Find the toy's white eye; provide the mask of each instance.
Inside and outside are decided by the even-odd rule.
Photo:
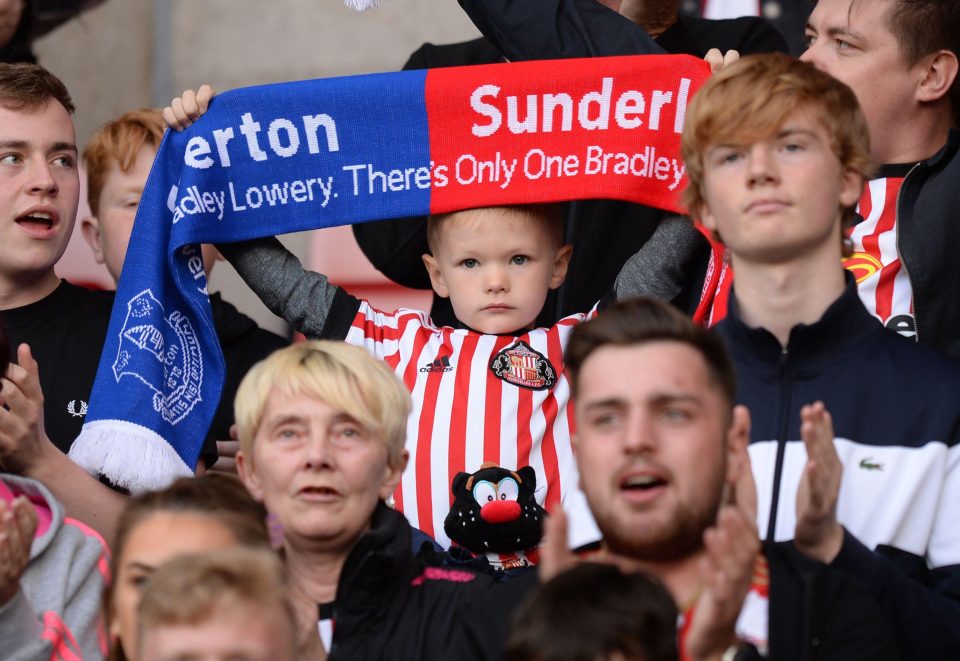
[[[488,481],[483,480],[476,483],[473,489],[473,495],[477,503],[482,506],[497,499],[497,490],[495,485]]]
[[[516,481],[513,478],[509,477],[499,481],[497,488],[499,500],[504,501],[518,501],[519,487]]]

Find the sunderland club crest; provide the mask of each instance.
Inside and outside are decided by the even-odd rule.
[[[153,407],[168,424],[175,425],[182,421],[201,399],[200,392],[203,376],[203,367],[198,339],[187,317],[179,311],[174,311],[165,317],[163,307],[148,288],[128,301],[128,313],[120,334],[120,348],[112,369],[118,384],[122,376],[133,376],[153,391]]]
[[[525,341],[518,341],[495,355],[490,365],[490,369],[498,378],[517,386],[533,390],[544,390],[552,388],[557,379],[556,371],[548,359],[542,354],[534,350]]]

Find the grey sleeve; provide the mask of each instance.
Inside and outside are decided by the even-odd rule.
[[[216,245],[218,249],[235,268],[243,280],[271,311],[307,337],[315,338],[320,336],[332,306],[338,288],[330,283],[324,274],[305,270],[299,260],[274,237],[236,243]]]
[[[671,301],[681,293],[688,279],[687,267],[703,239],[689,218],[673,215],[662,220],[651,238],[623,266],[614,284],[614,292],[617,300],[643,295],[651,296],[666,301]]]
[[[71,564],[72,571],[67,581],[68,597],[63,614],[63,622],[70,628],[82,654],[81,659],[98,659],[104,651],[101,647],[104,640],[105,633],[101,607],[106,577],[101,571],[101,567],[107,567],[107,550],[101,544],[100,539],[86,537],[82,550],[78,552]]]
[[[19,661],[50,659],[52,650],[51,642],[43,638],[44,629],[22,588],[9,602],[0,607],[0,652],[4,658]]]
[[[92,537],[69,525],[59,528],[53,543],[36,559],[32,560],[21,578],[21,588],[12,600],[0,608],[0,657],[8,661],[43,661],[65,658],[100,659],[105,657],[106,632],[101,614],[101,602],[105,583],[106,549],[99,537]]]

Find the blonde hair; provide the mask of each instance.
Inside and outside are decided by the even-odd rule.
[[[557,203],[534,204],[492,207],[481,207],[432,215],[428,216],[426,231],[428,247],[432,255],[436,255],[441,239],[441,226],[457,216],[461,217],[465,214],[508,215],[513,214],[525,216],[537,222],[541,222],[548,228],[549,234],[555,242],[556,247],[563,245],[565,237],[563,206]]]
[[[719,144],[746,144],[773,136],[783,125],[789,115],[802,108],[814,111],[830,137],[830,146],[844,169],[851,169],[867,178],[871,170],[869,136],[867,124],[854,94],[847,86],[809,64],[780,53],[745,57],[712,76],[694,98],[688,109],[682,139],[682,151],[689,182],[683,194],[683,200],[690,215],[697,219],[706,201],[704,185],[704,156],[709,147]],[[843,227],[851,226],[855,217],[854,207],[843,209]]]
[[[162,565],[149,578],[144,588],[138,607],[139,642],[142,646],[145,631],[155,627],[177,625],[202,624],[223,607],[240,603],[252,605],[265,616],[276,615],[278,620],[287,625],[290,656],[297,649],[297,627],[295,613],[288,598],[283,566],[273,551],[238,548],[210,553],[179,556]]]
[[[241,449],[252,464],[253,458],[253,444],[258,429],[263,420],[267,400],[274,391],[284,396],[303,394],[318,399],[350,416],[383,441],[388,451],[388,463],[393,468],[401,467],[405,444],[407,419],[411,410],[411,399],[408,391],[386,363],[371,356],[365,349],[334,341],[310,341],[280,349],[251,368],[239,386],[235,401],[235,416]]]
[[[99,201],[107,175],[113,167],[118,167],[124,174],[132,169],[139,153],[146,146],[157,150],[162,141],[166,126],[159,109],[141,108],[128,112],[109,122],[95,132],[89,141],[83,155],[88,181],[88,203],[94,215],[99,215]]]

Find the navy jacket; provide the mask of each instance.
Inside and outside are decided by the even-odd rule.
[[[771,542],[794,538],[796,492],[807,454],[799,434],[801,406],[822,399],[833,417],[837,449],[844,466],[837,516],[847,532],[843,548],[832,564],[869,585],[891,622],[904,658],[941,659],[960,655],[960,435],[960,363],[884,329],[862,306],[850,278],[846,290],[815,325],[793,327],[785,349],[770,332],[743,324],[733,303],[728,317],[714,328],[727,345],[737,370],[738,386],[737,401],[749,407],[752,419],[750,454],[758,492],[758,524],[761,537]]]

